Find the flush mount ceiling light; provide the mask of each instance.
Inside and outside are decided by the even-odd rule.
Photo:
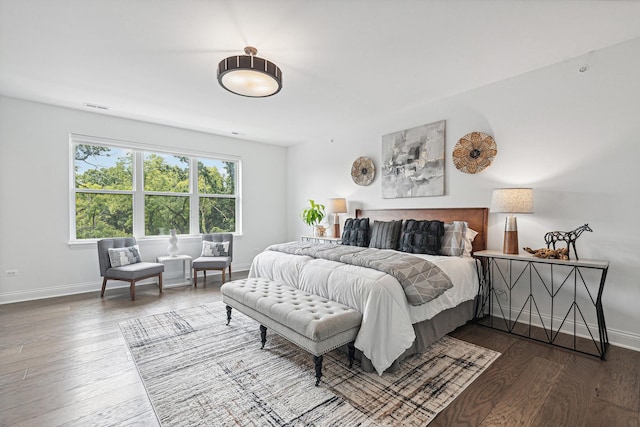
[[[217,72],[220,85],[225,89],[235,94],[248,97],[266,97],[271,96],[279,92],[282,87],[282,74],[280,68],[270,61],[257,57],[257,49],[253,47],[249,46],[244,49],[245,55],[240,55],[232,56],[220,61]]]

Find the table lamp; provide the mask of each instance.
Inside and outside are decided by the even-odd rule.
[[[347,213],[346,199],[342,198],[332,198],[327,200],[326,212],[329,213],[334,214],[334,225],[333,236],[339,238],[340,236],[340,228],[339,215],[337,214],[343,213]]]
[[[517,223],[515,213],[533,213],[533,190],[530,188],[500,188],[494,189],[492,195],[491,212],[498,213],[509,213],[505,220],[505,230],[503,246],[503,254],[519,254]]]

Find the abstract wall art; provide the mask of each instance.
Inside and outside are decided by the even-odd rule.
[[[381,186],[383,198],[398,198],[436,196],[444,196],[445,163],[444,159],[445,147],[445,120],[440,121],[388,134],[382,137],[382,147]]]

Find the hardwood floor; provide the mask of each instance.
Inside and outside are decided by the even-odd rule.
[[[166,288],[160,297],[156,286],[148,285],[136,287],[136,301],[130,301],[128,289],[107,289],[104,299],[99,298],[99,292],[0,306],[0,426],[114,425],[158,426],[157,420],[118,326],[124,320],[220,300],[220,277],[210,275],[206,286]],[[605,361],[567,351],[470,324],[451,333],[457,338],[500,351],[503,355],[433,421],[432,426],[640,426],[640,353],[611,346]],[[233,279],[246,277],[246,272],[234,272]]]

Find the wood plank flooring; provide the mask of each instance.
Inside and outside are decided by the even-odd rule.
[[[161,296],[153,285],[136,287],[136,301],[130,301],[128,289],[107,289],[104,299],[99,298],[99,292],[0,306],[0,426],[158,426],[157,420],[118,326],[124,320],[220,300],[220,277],[210,275],[206,286],[166,288]],[[433,421],[432,426],[640,426],[640,353],[611,346],[607,354],[607,361],[562,350],[469,323],[452,333],[454,337],[502,352],[502,356]],[[246,272],[234,272],[233,279],[246,277]]]

